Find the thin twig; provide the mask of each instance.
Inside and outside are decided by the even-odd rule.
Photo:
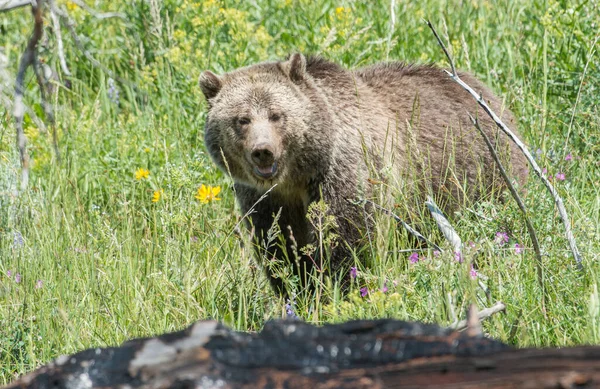
[[[543,279],[543,265],[541,251],[535,230],[528,216],[528,212],[522,200],[514,187],[499,158],[495,149],[486,133],[483,130],[480,125],[478,120],[469,113],[467,114],[475,127],[480,133],[484,140],[511,194],[517,203],[522,214],[529,233],[530,238],[532,242],[536,258],[536,264],[538,280],[539,285],[542,291],[542,306],[545,313],[545,287]]]
[[[413,236],[419,241],[427,243],[427,245],[443,253],[443,250],[438,246],[435,243],[431,242],[420,233],[405,222],[405,221],[390,210],[381,206],[374,202],[366,199],[362,199],[356,202],[348,199],[349,202],[354,205],[359,205],[367,203],[377,209],[382,211],[393,218],[397,223],[401,224],[406,231]],[[410,251],[415,251],[414,249]]]
[[[482,310],[477,313],[476,316],[478,320],[482,320],[491,316],[499,312],[504,311],[506,307],[504,303],[500,302],[496,302],[493,306]],[[466,329],[468,326],[468,320],[461,320],[463,321],[456,322],[449,326],[451,327],[449,328],[459,331]],[[473,320],[473,318],[470,319]]]
[[[99,68],[108,75],[112,78],[120,83],[128,85],[134,89],[138,92],[142,92],[137,85],[119,76],[105,66],[96,59],[84,46],[80,38],[75,29],[75,24],[73,20],[69,16],[69,15],[58,7],[54,6],[53,10],[60,18],[64,20],[65,24],[71,35],[77,49],[81,51],[86,58],[95,66]]]
[[[239,227],[243,221],[251,215],[255,211],[255,207],[266,198],[267,198],[269,194],[278,184],[274,184],[273,186],[269,188],[266,192],[259,197],[259,198],[248,210],[236,224],[233,228],[224,238],[221,243],[217,248],[214,253],[211,259],[215,259],[214,258],[228,240],[231,235],[237,230],[239,230]]]
[[[429,20],[426,20],[426,23],[430,28],[434,34],[437,40],[449,61],[451,66],[452,72],[453,75],[457,75],[457,71],[456,71],[454,63],[446,47],[443,43],[437,32]]]
[[[54,1],[56,0],[49,0],[50,10],[50,14],[52,21],[53,25],[53,29],[57,42],[57,50],[60,64],[64,74],[67,76],[71,76],[71,73],[67,65],[65,57],[61,29],[60,22],[59,18],[56,13],[56,7]]]
[[[37,128],[39,128],[41,133],[47,133],[47,128],[45,124],[41,118],[37,116],[36,112],[33,109],[23,102],[21,103],[25,114],[26,113]],[[4,106],[7,110],[14,111],[14,97],[14,93],[11,97],[0,95],[0,105]],[[15,87],[12,84],[11,87]],[[13,82],[10,83],[13,84]]]
[[[36,52],[33,66],[36,76],[40,92],[41,104],[45,114],[46,119],[50,126],[52,133],[52,140],[57,162],[60,162],[60,155],[58,145],[54,111],[48,96],[51,88],[49,86],[54,72],[49,66],[41,63]]]
[[[437,225],[440,230],[443,234],[447,241],[453,246],[454,252],[460,254],[462,247],[462,243],[461,239],[437,205],[432,197],[428,196],[425,203]]]
[[[468,208],[465,209],[470,212],[484,220],[488,222],[494,221],[493,220],[493,219],[486,216],[480,213],[475,211],[475,210]]]
[[[34,6],[35,2],[34,0],[0,0],[0,12],[10,11],[10,10],[25,6]]]
[[[34,19],[34,30],[25,50],[21,57],[15,84],[14,107],[14,115],[17,135],[17,144],[19,149],[22,169],[21,180],[21,190],[23,191],[27,188],[29,179],[29,156],[26,149],[27,141],[23,128],[23,121],[25,108],[23,103],[24,87],[24,79],[26,71],[29,66],[35,66],[37,45],[41,38],[43,33],[43,29],[42,6],[43,0],[37,0],[36,6],[32,6],[32,11]]]
[[[112,12],[102,13],[98,12],[80,0],[70,0],[75,4],[87,12],[95,18],[100,19],[119,18],[123,20],[128,21],[125,15],[121,13],[117,12]]]
[[[430,21],[425,21],[434,34],[439,44],[442,48],[452,68],[452,72],[444,70],[448,75],[472,96],[483,109],[506,135],[515,143],[528,160],[534,171],[544,184],[553,197],[563,223],[565,227],[565,233],[578,268],[583,270],[582,257],[577,247],[575,239],[571,229],[571,225],[568,214],[564,206],[563,200],[544,174],[531,154],[525,145],[503,122],[490,108],[480,94],[476,92],[468,85],[461,80],[455,68],[453,61]]]

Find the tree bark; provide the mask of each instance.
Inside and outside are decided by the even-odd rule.
[[[252,334],[231,331],[219,323],[210,321],[198,322],[186,330],[157,337],[130,341],[119,347],[90,349],[68,357],[64,356],[10,384],[7,388],[239,388],[575,388],[600,388],[600,347],[580,347],[560,349],[514,349],[497,341],[432,325],[389,320],[361,321],[317,327],[298,321],[269,321],[260,333]]]

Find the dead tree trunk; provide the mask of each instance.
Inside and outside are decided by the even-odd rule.
[[[146,339],[133,340],[119,347],[87,350],[68,357],[64,356],[11,384],[7,388],[242,388],[562,388],[587,388],[600,387],[600,347],[582,347],[559,349],[514,349],[502,343],[466,332],[456,332],[433,325],[387,320],[355,322],[317,327],[297,321],[268,322],[262,332],[255,334],[234,332],[215,322],[199,322],[183,331]]]

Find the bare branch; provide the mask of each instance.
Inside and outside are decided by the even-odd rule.
[[[25,190],[28,186],[29,174],[29,156],[26,149],[27,140],[23,128],[23,120],[25,108],[23,103],[24,87],[24,79],[26,71],[29,66],[36,67],[37,54],[36,56],[37,45],[41,38],[43,33],[43,23],[42,12],[43,0],[37,0],[37,5],[32,7],[32,11],[34,18],[34,30],[25,50],[21,57],[15,85],[14,108],[14,114],[17,136],[17,144],[19,149],[22,169],[21,186],[21,190]]]
[[[98,19],[120,18],[121,19],[127,21],[126,17],[123,13],[113,12],[102,13],[98,12],[80,0],[70,0],[75,4],[87,12],[94,17]]]
[[[69,16],[69,15],[58,7],[54,7],[53,10],[59,17],[63,19],[66,26],[69,31],[77,49],[81,51],[86,58],[95,66],[99,68],[106,73],[112,78],[120,83],[128,85],[133,88],[137,91],[140,92],[139,88],[133,83],[117,75],[97,60],[84,46],[80,38],[75,29],[75,24],[73,20]]]
[[[361,203],[367,203],[377,209],[382,211],[396,220],[397,223],[401,224],[406,231],[413,236],[419,241],[424,242],[430,247],[443,253],[443,250],[438,246],[435,243],[431,242],[420,233],[409,225],[402,219],[390,210],[379,205],[372,201],[366,199],[362,199],[357,202],[347,200],[354,205],[358,205]],[[398,251],[402,253],[402,250]],[[411,249],[410,251],[415,251]]]
[[[466,210],[472,213],[478,217],[488,222],[494,221],[493,220],[493,219],[486,216],[480,213],[475,211],[475,210],[468,208],[466,208]]]
[[[53,126],[55,122],[54,114],[52,106],[48,101],[49,85],[53,76],[53,71],[49,66],[45,65],[45,66],[40,62],[36,52],[34,56],[34,61],[32,65],[37,81],[39,89],[40,89],[41,103],[43,109],[47,120],[50,124],[50,126]]]
[[[0,12],[10,11],[10,10],[25,6],[34,6],[35,4],[35,0],[0,0]]]
[[[469,117],[477,130],[479,131],[483,138],[511,194],[517,203],[526,224],[536,257],[536,263],[538,282],[542,291],[542,305],[545,313],[545,288],[543,278],[543,265],[541,251],[535,230],[528,216],[528,212],[524,204],[507,174],[489,138],[482,129],[478,120],[468,113]]]
[[[544,184],[553,197],[563,223],[565,227],[565,233],[578,268],[582,270],[582,257],[577,247],[573,233],[572,233],[570,220],[562,199],[540,168],[535,160],[525,145],[503,122],[490,108],[480,94],[476,92],[459,77],[454,66],[454,63],[432,24],[428,21],[425,22],[431,29],[451,64],[452,72],[444,70],[448,75],[472,96],[483,109],[498,126],[518,147],[528,160],[534,171]]]
[[[430,28],[433,32],[438,42],[445,54],[449,61],[452,71],[453,76],[454,75],[458,75],[457,74],[453,60],[452,60],[450,55],[442,41],[437,32],[429,20],[426,20],[426,23]]]
[[[432,197],[428,196],[427,200],[425,203],[431,214],[436,223],[446,239],[449,243],[453,246],[455,253],[460,253],[462,248],[462,243],[461,239],[442,212],[436,204]]]
[[[71,76],[71,72],[68,68],[65,58],[61,29],[60,21],[57,15],[56,10],[55,0],[49,0],[50,11],[50,15],[52,20],[53,25],[53,29],[57,42],[57,48],[59,60],[63,73],[67,76]]]
[[[270,193],[278,184],[274,184],[263,194],[261,196],[248,210],[236,224],[232,230],[227,234],[221,243],[215,251],[211,259],[213,259],[222,248],[232,234],[236,231],[238,231],[241,224],[244,220],[248,218],[251,214],[255,212],[255,209],[258,204],[268,197]]]
[[[469,311],[472,313],[477,313],[473,318],[473,314],[469,315],[469,318],[472,323],[474,323],[474,317],[479,321],[491,316],[499,312],[504,311],[506,307],[503,302],[496,302],[493,306],[482,310],[479,312]],[[449,328],[459,331],[467,329],[469,324],[469,320],[463,320],[453,324]]]

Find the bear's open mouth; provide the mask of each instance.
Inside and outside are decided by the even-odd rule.
[[[273,177],[277,172],[277,162],[274,162],[272,166],[263,167],[255,166],[254,171],[255,174],[261,178],[265,179],[269,179]]]

